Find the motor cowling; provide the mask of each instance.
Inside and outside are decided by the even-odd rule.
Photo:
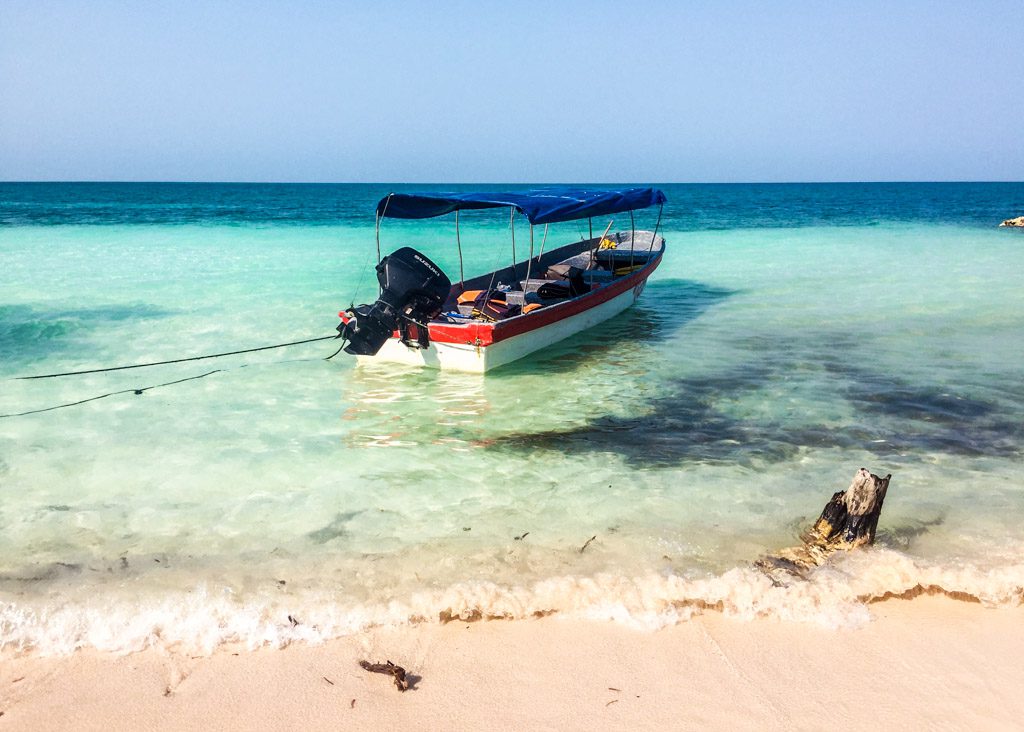
[[[376,303],[360,305],[350,310],[351,317],[348,322],[339,326],[339,330],[348,342],[344,350],[352,355],[375,355],[395,330],[399,331],[402,342],[408,346],[426,348],[429,344],[427,324],[441,312],[451,288],[451,282],[441,269],[423,254],[409,247],[403,247],[384,257],[375,268],[381,291]],[[415,338],[411,334],[410,325],[415,329]]]

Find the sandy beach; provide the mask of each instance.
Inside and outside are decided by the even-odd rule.
[[[1017,2],[887,3],[620,3],[148,3],[4,0],[0,15],[0,732],[299,731],[401,732],[767,730],[830,732],[1024,729],[1024,146],[1019,143],[1024,100],[1006,81],[1024,77]]]
[[[1019,729],[1024,707],[1019,691],[1024,685],[1024,608],[992,609],[943,597],[922,596],[911,600],[889,600],[871,605],[873,620],[860,628],[841,630],[770,620],[738,621],[710,611],[681,624],[655,632],[634,631],[613,623],[570,621],[554,616],[531,621],[432,624],[376,631],[315,646],[301,645],[252,652],[223,650],[208,658],[184,657],[156,650],[118,657],[82,652],[66,658],[5,658],[0,671],[0,728],[25,730],[194,729],[558,729],[824,729],[828,728]],[[356,664],[360,660],[393,661],[407,668],[414,686],[402,694],[387,676],[365,672]]]

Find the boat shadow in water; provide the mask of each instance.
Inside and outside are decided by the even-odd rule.
[[[735,344],[754,353],[739,365],[710,374],[678,377],[667,381],[657,395],[634,405],[635,416],[604,415],[572,429],[510,433],[481,443],[485,448],[522,452],[546,450],[568,453],[593,452],[619,455],[633,467],[673,467],[691,463],[736,464],[751,467],[791,460],[807,449],[859,449],[889,462],[908,463],[936,454],[970,457],[1020,458],[1024,453],[1024,424],[1013,417],[1024,408],[1024,393],[1009,383],[982,396],[971,390],[946,384],[913,383],[895,374],[866,368],[858,363],[856,341],[836,334],[821,334],[813,344],[749,338]],[[769,404],[796,397],[808,387],[832,408],[844,410],[848,416],[823,423],[792,412],[766,417],[756,409],[736,410],[736,403]]]
[[[535,379],[551,374],[570,375],[587,369],[611,372],[621,377],[624,364],[631,366],[644,361],[642,348],[671,338],[676,330],[734,293],[687,280],[661,280],[648,286],[640,304],[608,322],[574,336],[542,352],[482,375],[411,367],[385,363],[351,369],[343,385],[341,398],[345,406],[340,418],[345,426],[345,447],[403,447],[426,444],[446,445],[452,449],[467,449],[478,445],[481,432],[496,423],[503,425],[508,421],[501,417],[503,406],[519,395],[519,389],[535,389]]]
[[[666,340],[672,336],[678,328],[699,317],[710,308],[733,295],[736,291],[712,286],[699,282],[681,279],[663,279],[648,283],[640,300],[631,308],[614,318],[524,358],[494,370],[489,376],[512,377],[519,375],[543,373],[567,373],[586,366],[592,366],[616,352],[631,353],[638,347]]]

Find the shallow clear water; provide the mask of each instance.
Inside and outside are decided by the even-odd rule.
[[[967,593],[990,603],[1019,603],[1024,582],[1024,287],[1024,236],[993,225],[1024,208],[1024,185],[667,186],[666,259],[634,309],[537,357],[482,377],[395,368],[357,368],[329,342],[208,361],[42,381],[9,380],[14,376],[174,358],[331,334],[339,307],[375,296],[372,209],[387,186],[223,186],[2,184],[0,199],[0,415],[26,412],[128,389],[126,393],[43,413],[0,419],[0,646],[52,653],[87,646],[126,651],[155,643],[208,651],[229,640],[255,645],[329,637],[379,623],[559,612],[657,627],[710,604],[739,616],[765,615],[835,624],[864,621],[870,599],[922,586]],[[893,476],[876,549],[847,558],[790,588],[778,588],[748,565],[762,553],[787,546],[861,466]],[[510,260],[507,214],[487,212],[462,217],[467,274]],[[457,273],[452,221],[385,223],[384,251],[409,243]],[[579,225],[552,226],[549,245],[575,240]],[[131,390],[217,371],[136,395]],[[528,226],[519,221],[516,246],[528,247]],[[645,211],[636,224],[651,229],[655,215]]]

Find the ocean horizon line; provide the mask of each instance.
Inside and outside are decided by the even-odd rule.
[[[0,180],[0,185],[37,185],[84,184],[108,185],[113,184],[152,185],[298,185],[321,186],[350,185],[376,186],[385,185],[459,186],[480,185],[539,186],[583,185],[602,186],[647,185],[698,186],[745,186],[754,185],[775,186],[804,185],[926,185],[1023,184],[1024,180],[999,179],[987,180],[837,180],[735,181],[595,181],[540,181],[520,182],[495,180],[489,181],[291,181],[277,180],[157,180],[83,179],[41,180]]]

